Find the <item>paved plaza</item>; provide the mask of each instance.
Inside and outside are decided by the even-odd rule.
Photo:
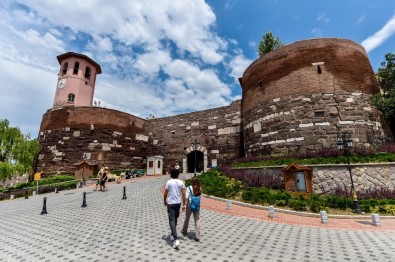
[[[147,178],[127,180],[120,184],[109,184],[109,192],[94,191],[92,186],[73,190],[36,196],[28,199],[22,198],[0,202],[0,261],[222,261],[395,261],[395,230],[381,230],[365,222],[366,229],[342,229],[318,226],[300,225],[250,218],[232,214],[219,210],[219,204],[213,205],[207,198],[202,202],[201,219],[201,242],[194,242],[193,237],[193,218],[190,224],[188,234],[185,238],[180,234],[180,246],[178,250],[173,249],[169,237],[170,232],[166,210],[161,189],[169,177],[164,176],[156,178]],[[47,214],[41,215],[44,195],[47,199]],[[181,213],[177,228],[179,233],[185,216]],[[83,192],[87,192],[86,197],[87,207],[82,208]],[[127,199],[122,200],[125,185]],[[387,220],[382,220],[384,226]]]

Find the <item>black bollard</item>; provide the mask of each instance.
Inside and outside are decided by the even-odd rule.
[[[127,199],[126,194],[126,186],[124,186],[123,189],[124,189],[123,192],[123,196],[122,200],[123,200]]]
[[[25,186],[24,190],[25,188],[25,199],[26,199],[30,198],[28,196],[28,190]]]
[[[43,214],[47,214],[46,206],[46,202],[47,198],[45,196],[43,199],[43,208],[41,214],[42,215]]]
[[[86,192],[83,192],[83,202],[81,207],[87,207],[86,200]]]

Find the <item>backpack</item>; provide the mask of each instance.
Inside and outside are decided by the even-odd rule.
[[[191,200],[190,204],[190,208],[192,212],[196,212],[200,210],[200,198],[196,196],[192,193],[192,191],[190,187],[188,187],[188,188],[190,192],[190,196]]]

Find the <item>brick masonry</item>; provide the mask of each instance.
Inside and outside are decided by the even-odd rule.
[[[205,168],[221,161],[240,157],[240,132],[241,128],[240,101],[235,101],[231,105],[192,113],[163,118],[142,119],[119,111],[97,107],[66,107],[62,109],[49,110],[44,114],[40,130],[40,151],[37,161],[37,171],[44,171],[43,176],[65,173],[66,174],[74,174],[79,163],[85,159],[89,163],[97,166],[96,173],[100,165],[105,165],[112,169],[136,167],[144,167],[147,156],[160,155],[164,156],[165,166],[174,166],[175,162],[179,162],[183,169],[188,169],[187,157],[193,150],[192,143],[195,138],[199,145],[196,150],[202,153],[197,156]]]
[[[352,132],[356,144],[370,145],[379,143],[388,139],[392,139],[392,134],[378,110],[372,106],[369,100],[369,96],[379,91],[377,82],[365,50],[359,45],[351,41],[342,39],[312,39],[291,44],[269,53],[258,59],[247,68],[240,80],[243,90],[242,110],[244,133],[244,145],[247,156],[253,156],[272,153],[287,153],[294,151],[317,149],[337,146],[334,139],[339,132],[346,130]]]
[[[40,129],[39,141],[41,150],[35,165],[37,171],[44,171],[43,176],[64,173],[73,174],[78,166],[84,159],[89,163],[98,166],[103,164],[113,168],[143,167],[147,156],[164,155],[164,166],[171,166],[178,162],[184,172],[191,172],[194,165],[203,170],[210,166],[215,166],[226,160],[247,156],[296,152],[325,148],[336,147],[335,140],[337,133],[346,130],[352,132],[355,146],[362,145],[368,146],[392,139],[391,131],[380,113],[370,103],[369,96],[379,91],[378,86],[365,50],[359,45],[351,41],[342,39],[313,39],[294,43],[264,55],[249,66],[239,80],[243,90],[242,99],[233,102],[228,106],[162,118],[143,119],[120,111],[98,107],[66,107],[59,109],[50,109],[44,114]],[[195,148],[192,144],[195,140],[200,144]]]

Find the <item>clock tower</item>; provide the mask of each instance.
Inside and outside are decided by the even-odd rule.
[[[101,73],[101,66],[87,56],[81,54],[70,52],[68,52],[56,57],[60,65],[54,101],[53,108],[61,108],[65,106],[92,106],[95,85],[96,75]]]

